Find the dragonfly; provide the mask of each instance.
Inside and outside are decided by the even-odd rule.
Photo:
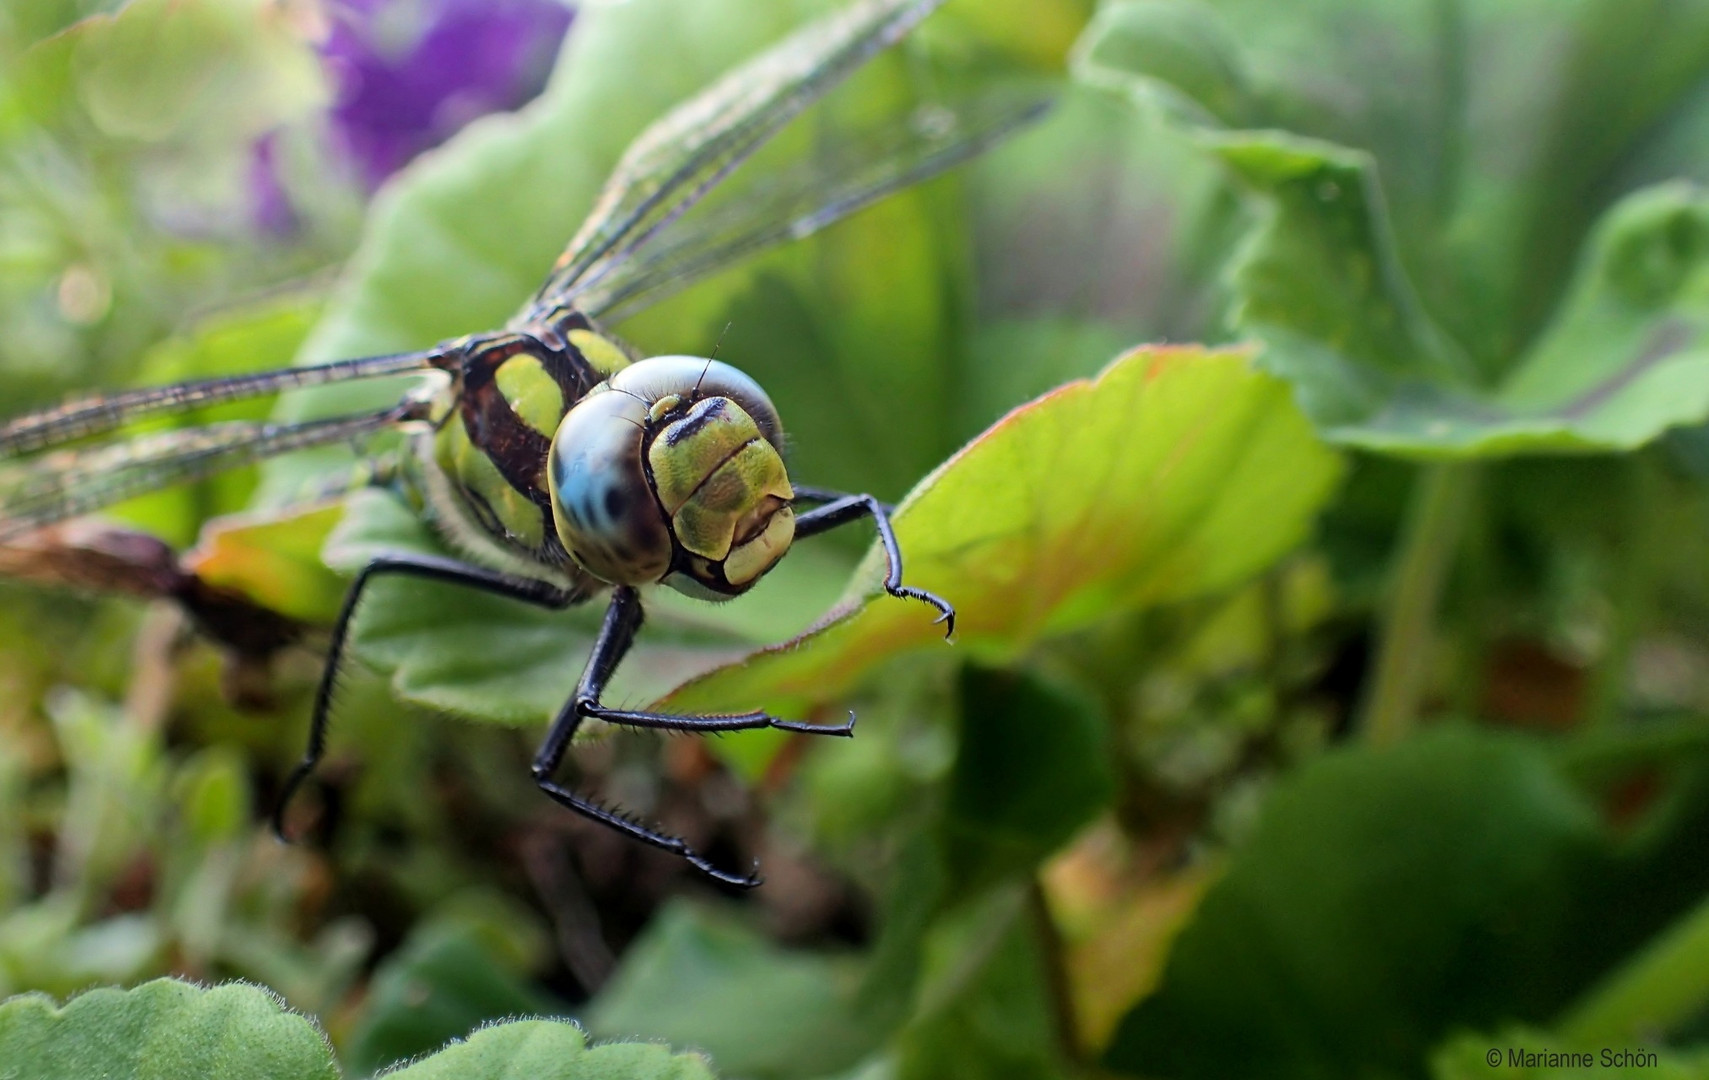
[[[651,124],[622,155],[586,219],[538,291],[503,329],[451,339],[430,348],[130,391],[85,399],[0,424],[0,460],[16,463],[0,482],[0,543],[145,492],[281,454],[402,429],[419,459],[427,515],[459,555],[380,554],[355,575],[330,634],[326,664],[313,701],[306,750],[284,783],[271,825],[284,840],[286,805],[323,758],[337,680],[359,603],[374,581],[392,576],[442,582],[558,611],[609,593],[605,613],[576,687],[550,725],[530,768],[539,790],[567,809],[673,855],[714,880],[742,888],[760,884],[757,867],[745,872],[718,867],[683,840],[573,790],[556,779],[568,748],[588,719],[634,728],[703,733],[769,728],[814,735],[850,736],[854,725],[801,723],[760,711],[695,715],[611,707],[601,696],[643,626],[642,588],[659,585],[705,600],[725,601],[745,593],[798,541],[862,519],[872,521],[886,558],[884,593],[930,606],[950,636],[955,608],[944,598],[907,584],[887,505],[872,496],[796,485],[787,474],[782,421],[759,383],[722,360],[686,356],[642,356],[602,327],[732,262],[781,242],[807,236],[889,195],[970,159],[1039,116],[1050,102],[1039,94],[929,108],[914,122],[843,137],[805,167],[783,169],[747,197],[686,214],[799,114],[928,17],[944,0],[858,0],[785,38]],[[230,422],[128,437],[113,434],[137,419],[302,388],[401,375],[423,375],[396,403],[378,411],[295,422]]]

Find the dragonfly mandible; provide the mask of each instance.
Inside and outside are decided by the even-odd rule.
[[[747,254],[809,234],[973,156],[1036,117],[1047,105],[1035,95],[933,108],[921,121],[852,140],[808,168],[775,176],[760,198],[712,208],[687,225],[677,221],[782,127],[930,14],[944,0],[861,0],[787,37],[656,121],[625,151],[588,217],[537,293],[504,329],[450,340],[429,349],[138,390],[75,402],[0,425],[0,459],[34,455],[0,482],[0,541],[152,490],[290,451],[360,439],[383,429],[404,427],[420,455],[432,522],[465,557],[383,554],[357,573],[334,625],[326,665],[315,695],[306,752],[286,781],[272,824],[283,838],[285,804],[322,758],[336,681],[355,613],[369,584],[386,575],[436,580],[559,610],[610,591],[606,612],[576,689],[553,721],[531,765],[536,785],[556,802],[738,887],[759,884],[757,875],[718,868],[682,840],[572,792],[555,778],[569,746],[586,719],[639,728],[712,733],[763,728],[846,737],[854,724],[814,725],[756,712],[691,716],[608,707],[600,697],[642,625],[641,587],[659,584],[714,602],[744,594],[799,540],[863,518],[872,520],[887,558],[886,593],[935,607],[948,636],[955,622],[949,601],[903,583],[903,565],[886,506],[873,497],[796,486],[785,471],[781,420],[761,386],[729,364],[703,357],[641,357],[600,326]],[[63,450],[61,444],[114,432],[137,418],[318,385],[407,374],[431,375],[386,410],[296,423],[232,422]]]

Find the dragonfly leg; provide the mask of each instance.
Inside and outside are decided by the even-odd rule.
[[[792,484],[796,502],[803,501],[822,504],[836,502],[850,497],[846,493],[830,489]],[[878,507],[887,516],[893,514],[895,509],[893,504],[878,502]]]
[[[284,819],[287,806],[298,788],[310,776],[324,754],[326,736],[337,677],[342,666],[350,628],[360,602],[369,584],[382,575],[409,576],[455,584],[553,609],[568,608],[586,597],[546,582],[498,572],[447,558],[421,555],[399,554],[379,556],[360,572],[347,593],[331,635],[328,658],[314,699],[307,746],[303,757],[287,777],[274,810],[272,827],[281,840],[287,840]]]
[[[902,557],[890,521],[891,507],[866,494],[841,494],[820,489],[796,487],[797,499],[824,504],[798,514],[795,524],[795,535],[798,539],[825,532],[863,517],[871,517],[886,555],[887,568],[884,589],[891,596],[915,599],[927,603],[940,612],[937,622],[946,624],[945,637],[953,636],[956,612],[949,602],[929,591],[902,585]]]
[[[770,727],[847,736],[853,726],[819,727],[777,720],[763,713],[704,716],[686,716],[607,709],[598,701],[616,668],[633,643],[643,621],[639,595],[633,587],[616,587],[590,657],[573,696],[560,711],[532,763],[532,773],[540,789],[561,805],[642,842],[678,856],[715,880],[738,887],[753,887],[761,882],[756,874],[736,874],[718,868],[681,839],[659,831],[579,795],[552,780],[583,720],[593,718],[628,726],[704,732]]]

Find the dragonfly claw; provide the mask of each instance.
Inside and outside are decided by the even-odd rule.
[[[933,607],[940,613],[932,625],[946,624],[945,639],[950,640],[954,635],[956,613],[954,607],[948,601],[928,591],[911,587],[900,586],[889,591],[891,595],[901,598],[909,598],[921,601]]]
[[[763,883],[763,879],[759,874],[757,860],[748,874],[738,874],[718,868],[698,853],[689,851],[684,854],[688,862],[698,870],[721,883],[739,888],[750,889],[758,886]]]
[[[270,819],[272,831],[280,842],[289,845],[295,842],[287,830],[286,817],[290,802],[303,782],[309,777],[313,768],[313,762],[299,762],[288,776],[275,803]]]
[[[846,737],[852,736],[855,723],[855,713],[850,709],[848,722],[836,726],[793,721],[787,721],[771,718],[769,726],[776,729],[804,734]]]

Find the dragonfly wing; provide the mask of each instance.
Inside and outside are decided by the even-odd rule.
[[[213,404],[252,398],[290,389],[427,370],[433,366],[434,353],[416,352],[349,360],[141,389],[88,399],[21,417],[0,426],[0,459],[31,452],[77,439],[108,433],[146,415],[181,412]]]
[[[222,471],[293,451],[354,440],[414,417],[416,405],[409,401],[380,412],[297,423],[233,422],[159,433],[81,449],[48,454],[0,473],[0,543],[39,528],[102,508],[146,492],[207,477]]]
[[[576,285],[585,288],[627,260],[643,243],[697,202],[784,125],[890,44],[895,43],[944,0],[862,0],[806,27],[735,70],[646,129],[624,153],[590,214],[523,316],[541,315],[568,299]]]
[[[670,239],[625,262],[589,286],[574,291],[576,306],[596,318],[611,316],[614,322],[722,267],[778,243],[804,238],[887,196],[932,177],[976,155],[1045,114],[1052,101],[1045,93],[1003,90],[954,104],[922,104],[907,121],[857,135],[844,134],[830,141],[822,151],[727,204],[704,209],[696,219],[677,228]]]

